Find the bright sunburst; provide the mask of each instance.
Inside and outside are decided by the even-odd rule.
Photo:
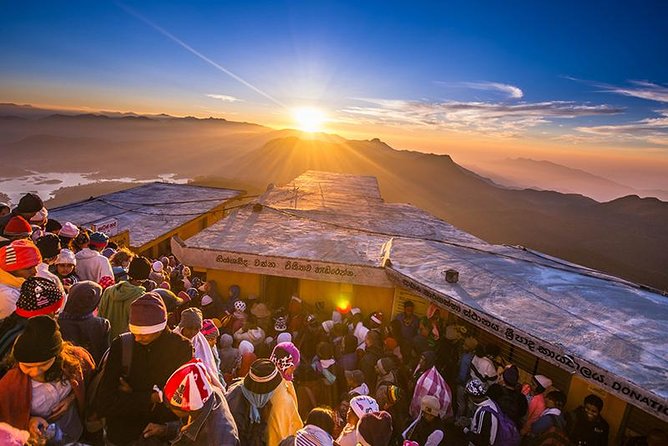
[[[293,110],[293,118],[298,129],[304,132],[318,132],[323,131],[325,122],[326,122],[327,118],[324,112],[319,109],[311,107],[303,107]]]

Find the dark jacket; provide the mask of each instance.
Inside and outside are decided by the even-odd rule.
[[[522,418],[526,415],[528,408],[528,403],[526,398],[518,389],[511,389],[500,384],[496,383],[489,387],[488,395],[492,400],[496,402],[500,410],[515,423],[519,430],[522,425]]]
[[[99,364],[102,357],[110,345],[110,322],[105,318],[93,316],[93,312],[97,307],[99,303],[99,298],[95,298],[91,296],[90,298],[69,299],[63,311],[58,318],[61,333],[64,340],[69,341],[76,345],[83,347],[93,356],[96,364]]]
[[[260,423],[250,423],[250,404],[244,395],[241,389],[243,385],[243,379],[238,379],[231,384],[226,395],[227,401],[238,430],[239,436],[240,444],[244,446],[262,446],[266,445],[267,422],[269,414],[271,410],[271,402],[268,402],[260,411]]]
[[[239,436],[236,425],[233,418],[226,400],[220,393],[215,392],[211,398],[207,401],[196,417],[187,426],[183,426],[178,422],[175,437],[171,442],[172,446],[201,446],[218,445],[235,446],[239,445]]]
[[[364,354],[358,364],[359,369],[364,373],[365,381],[370,389],[375,389],[378,377],[375,368],[377,362],[383,355],[382,351],[379,347],[373,346],[367,348]]]
[[[163,423],[176,420],[176,416],[163,405],[151,403],[154,384],[162,389],[170,375],[178,368],[193,357],[193,348],[190,341],[178,334],[166,330],[148,346],[133,342],[132,359],[129,375],[125,379],[132,389],[131,393],[119,392],[119,384],[122,372],[122,342],[119,337],[112,341],[109,355],[97,395],[96,405],[106,420],[109,441],[116,445],[125,445],[138,438],[148,423]]]
[[[420,445],[424,445],[431,434],[437,431],[441,431],[443,435],[442,440],[437,444],[441,446],[445,445],[445,427],[441,419],[437,417],[430,422],[427,421],[426,418],[421,417],[417,422],[413,428],[408,434],[406,439],[414,441]]]
[[[574,444],[580,444],[583,446],[607,446],[609,434],[609,424],[600,416],[591,423],[587,418],[583,405],[568,415],[568,433],[571,440]]]

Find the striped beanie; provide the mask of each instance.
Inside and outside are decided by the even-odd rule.
[[[9,272],[35,267],[42,262],[42,258],[40,252],[33,242],[29,240],[22,239],[14,241],[10,244],[0,248],[0,269]]]
[[[164,303],[161,297],[156,293],[152,292],[148,292],[137,299],[130,305],[129,330],[132,334],[136,334],[140,335],[157,333],[165,329],[167,325],[167,311]]]
[[[206,370],[200,359],[193,359],[178,368],[168,379],[164,388],[164,398],[171,406],[187,412],[200,410],[214,393],[208,378]]]

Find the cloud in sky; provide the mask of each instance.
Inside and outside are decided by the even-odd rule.
[[[238,98],[229,95],[217,94],[207,94],[206,96],[210,98],[219,100],[225,102],[231,102],[229,103],[236,102],[242,102],[242,100]]]
[[[617,94],[625,96],[639,98],[659,102],[668,103],[668,86],[654,83],[644,80],[632,80],[628,81],[629,85],[625,86],[620,86],[604,83],[584,80],[568,76],[564,76],[567,79],[588,84],[599,88],[601,92]]]
[[[504,94],[513,99],[521,99],[524,95],[524,93],[519,87],[508,84],[493,82],[484,81],[482,82],[462,82],[461,85],[467,88],[475,89],[479,90],[496,91]]]
[[[472,102],[444,101],[438,102],[367,98],[357,98],[371,106],[350,106],[340,111],[345,114],[354,116],[361,120],[369,123],[411,126],[427,126],[454,131],[491,134],[495,136],[518,136],[531,127],[551,122],[552,119],[568,119],[582,116],[611,115],[621,113],[624,109],[607,105],[582,104],[569,101],[522,102],[510,104],[493,102]]]
[[[628,123],[611,125],[592,126],[576,127],[576,130],[585,134],[606,139],[618,139],[634,140],[656,145],[668,146],[668,109],[664,110],[657,110],[659,117],[647,118]]]

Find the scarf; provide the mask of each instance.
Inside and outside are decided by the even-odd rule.
[[[248,390],[245,386],[241,386],[242,393],[249,403],[250,405],[249,418],[252,423],[259,423],[261,420],[259,409],[262,409],[269,401],[274,394],[275,390],[273,390],[266,394],[257,394]]]
[[[11,287],[20,289],[22,285],[25,280],[24,278],[17,277],[8,272],[4,271],[5,270],[0,269],[0,283]]]

